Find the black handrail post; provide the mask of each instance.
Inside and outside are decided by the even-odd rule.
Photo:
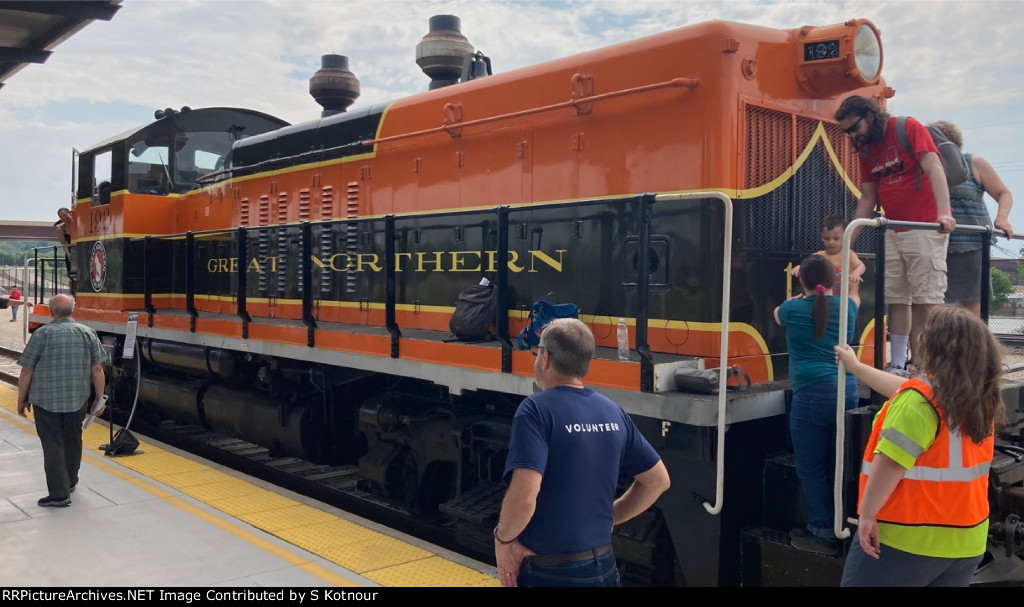
[[[40,270],[39,249],[35,247],[32,251],[33,257],[33,281],[35,293],[35,302],[42,302],[42,296],[45,294],[43,282],[40,278]]]
[[[303,220],[300,225],[300,242],[301,258],[299,268],[302,281],[302,320],[307,329],[307,347],[313,347],[315,343],[315,331],[317,324],[313,314],[312,269],[312,244],[311,223]]]
[[[186,256],[186,309],[190,316],[190,332],[196,332],[196,319],[198,313],[195,307],[195,286],[196,280],[195,271],[195,234],[190,231],[185,234]]]
[[[981,318],[987,325],[989,319],[991,292],[990,284],[991,280],[991,258],[991,244],[993,240],[992,235],[994,230],[992,226],[988,226],[988,231],[982,236],[981,259],[981,273],[980,312]]]
[[[400,344],[401,332],[396,320],[397,283],[396,270],[396,216],[388,213],[385,217],[385,267],[386,289],[385,314],[385,325],[391,337],[391,358],[400,358]]]
[[[877,229],[877,242],[875,258],[875,295],[874,318],[875,323],[874,338],[874,366],[879,369],[883,368],[883,357],[886,340],[887,327],[884,319],[885,315],[885,268],[886,222],[883,218],[881,224]],[[882,395],[872,390],[871,395],[871,402],[876,405],[881,404]]]
[[[156,311],[152,299],[153,288],[152,279],[153,274],[152,245],[152,237],[148,235],[143,238],[143,266],[144,270],[143,279],[144,307],[148,316],[148,326],[153,328],[154,316]]]
[[[54,262],[53,269],[53,277],[52,282],[55,296],[58,292],[58,269],[56,261],[57,257],[57,247],[54,247],[53,252],[53,257]],[[70,288],[71,286],[69,281],[69,291],[73,297],[75,295],[74,291]],[[70,276],[69,279],[70,282]]]
[[[638,196],[638,240],[637,263],[637,298],[635,347],[640,358],[640,387],[642,392],[654,392],[654,364],[648,341],[649,289],[649,257],[651,226],[655,193],[646,193]],[[727,239],[732,235],[725,235]]]
[[[503,373],[512,373],[512,345],[508,330],[508,267],[509,245],[509,217],[510,209],[509,205],[499,205],[497,209],[498,232],[497,249],[497,256],[498,260],[496,280],[496,297],[498,304],[496,324],[497,335],[502,345],[501,369]]]
[[[247,229],[244,225],[237,228],[235,233],[238,262],[236,304],[236,314],[241,320],[242,331],[241,332],[242,339],[248,339],[249,335],[249,325],[251,318],[247,311],[247,270],[248,266],[247,243]]]

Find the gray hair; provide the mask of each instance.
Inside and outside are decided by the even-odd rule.
[[[590,364],[595,352],[595,340],[592,332],[589,327],[578,319],[568,318],[552,320],[542,331],[540,343],[547,350],[554,369],[561,374],[582,379],[588,373]]]
[[[75,301],[74,297],[68,294],[59,294],[52,297],[49,302],[50,309],[55,318],[63,318],[70,317],[73,313],[75,306]]]

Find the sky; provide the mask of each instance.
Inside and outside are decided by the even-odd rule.
[[[427,32],[431,15],[453,14],[461,18],[462,32],[473,46],[490,57],[494,72],[503,72],[679,27],[718,19],[784,29],[840,23],[853,18],[868,18],[881,30],[884,79],[896,92],[887,110],[927,122],[942,119],[956,123],[964,133],[964,148],[988,159],[1018,200],[1010,216],[1012,225],[1024,236],[1024,47],[1018,39],[1024,22],[1024,0],[874,0],[870,1],[612,0],[546,1],[500,0],[446,1],[414,0],[126,0],[111,22],[96,21],[58,46],[44,65],[29,65],[8,79],[0,94],[0,209],[5,220],[56,221],[56,210],[71,203],[72,148],[85,149],[113,135],[152,121],[156,108],[227,106],[254,108],[296,124],[317,118],[322,108],[308,95],[308,80],[319,67],[322,54],[347,55],[350,69],[360,81],[361,95],[350,110],[427,90],[429,80],[415,64],[415,46]],[[1018,257],[1024,241],[999,239],[993,257]],[[986,196],[993,217],[996,204]]]

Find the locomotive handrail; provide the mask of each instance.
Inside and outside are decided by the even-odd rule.
[[[833,491],[834,509],[834,533],[838,539],[850,538],[850,530],[843,526],[842,496],[844,465],[843,452],[845,445],[845,366],[840,360],[837,366],[836,436],[835,457],[835,475]],[[885,230],[892,228],[912,230],[941,230],[943,225],[937,223],[890,220],[884,217],[877,217],[868,219],[855,219],[849,223],[844,231],[841,262],[840,268],[849,268],[853,232],[858,232],[864,227],[873,227]],[[838,346],[845,349],[848,323],[848,306],[839,305],[839,333]],[[966,225],[957,227],[954,231],[984,233],[990,235],[994,233],[993,226],[974,226]],[[987,318],[988,280],[981,280],[982,319]],[[849,296],[849,280],[843,280],[840,286],[840,302],[846,302]],[[987,275],[990,251],[987,246],[982,246],[982,269]],[[876,322],[875,331],[877,347],[878,337],[882,331],[880,324]],[[884,250],[875,252],[876,260],[880,259],[884,262]],[[877,367],[881,348],[876,347],[875,357]],[[875,307],[884,306],[880,297]],[[878,241],[884,247],[884,237]],[[884,272],[875,272],[884,277]]]
[[[721,192],[709,191],[675,194],[655,195],[655,201],[660,201],[713,198],[721,201],[723,206],[723,249],[721,311],[721,324],[719,380],[717,421],[716,488],[715,504],[713,506],[704,500],[703,505],[707,512],[713,515],[719,514],[723,507],[726,403],[728,375],[729,305],[731,294],[731,272],[733,208],[732,199]]]
[[[508,313],[507,309],[508,293],[508,264],[497,264],[497,275],[496,294],[498,302],[504,302],[504,313],[499,313],[496,320],[496,334],[501,343],[502,351],[501,369],[502,373],[512,373],[512,353],[513,347],[509,333]],[[498,255],[507,259],[509,247],[509,223],[510,205],[498,205],[497,212],[498,240],[497,245]]]
[[[699,84],[699,79],[681,77],[662,82],[629,88],[602,94],[571,99],[563,102],[462,122],[454,122],[431,128],[374,139],[366,140],[359,142],[364,146],[368,146],[408,138],[484,124],[500,120],[516,118],[558,109],[581,105],[612,98],[666,88],[677,87],[684,87],[691,90]]]
[[[641,366],[640,388],[642,392],[654,392],[654,363],[648,340],[649,288],[649,253],[653,212],[652,205],[655,199],[655,194],[647,193],[639,196],[638,215],[637,283],[636,349],[640,358]]]
[[[247,299],[248,281],[247,272],[243,270],[237,273],[236,314],[241,323],[241,339],[249,339],[249,325],[252,321],[247,306]],[[248,268],[248,260],[247,227],[239,226],[235,231],[236,246],[239,263],[239,268]]]
[[[154,315],[156,311],[152,298],[153,292],[153,275],[152,270],[153,266],[152,251],[152,236],[148,235],[142,239],[143,247],[143,304],[147,314],[147,323],[149,327],[153,327]]]
[[[391,337],[391,358],[400,358],[400,345],[401,331],[396,319],[397,281],[394,261],[395,255],[395,226],[396,218],[394,214],[387,214],[385,219],[385,326]]]
[[[300,240],[301,258],[299,266],[301,285],[301,307],[302,321],[307,331],[307,347],[313,348],[315,344],[315,331],[317,324],[313,311],[312,274],[310,260],[312,256],[312,236],[311,223],[303,220],[300,224]],[[241,273],[245,273],[243,268]]]
[[[195,305],[195,301],[196,281],[195,276],[196,272],[195,257],[195,235],[192,231],[185,233],[185,281],[186,291],[185,295],[186,309],[190,317],[190,332],[195,333],[196,329],[196,319],[198,315],[198,311]]]

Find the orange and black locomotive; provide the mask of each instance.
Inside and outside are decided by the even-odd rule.
[[[457,17],[437,16],[417,49],[418,62],[432,80],[427,91],[383,104],[352,109],[360,84],[340,55],[327,55],[309,83],[323,115],[294,125],[261,112],[225,107],[158,111],[155,120],[79,153],[71,260],[77,279],[77,319],[95,328],[111,351],[112,403],[136,403],[145,415],[213,429],[305,460],[352,466],[360,490],[414,516],[434,517],[468,546],[487,551],[501,493],[500,477],[512,415],[523,396],[533,392],[533,357],[515,342],[539,298],[576,303],[600,350],[586,381],[621,404],[661,453],[674,482],[653,510],[615,534],[626,582],[646,584],[735,585],[826,583],[839,579],[840,559],[788,555],[772,530],[787,530],[802,506],[785,468],[787,359],[784,335],[772,320],[772,309],[790,294],[792,265],[819,248],[818,225],[827,214],[852,215],[859,181],[857,158],[832,116],[841,98],[854,92],[883,102],[894,94],[881,76],[882,48],[877,28],[867,20],[780,30],[715,20],[506,73],[492,73],[491,62],[461,35]],[[448,324],[458,292],[484,278],[493,284],[499,306],[490,341],[452,341]],[[753,380],[750,389],[710,397],[679,392],[672,378],[679,368],[738,366]],[[855,320],[862,358],[874,358],[874,321],[868,311]],[[1007,472],[1004,508],[1021,512],[1020,461]],[[616,356],[616,324],[621,316],[629,323],[630,361]],[[870,289],[864,289],[863,311],[874,306]],[[119,356],[128,340],[135,349],[129,358]],[[857,246],[870,259],[870,237]],[[39,307],[31,320],[49,320]]]

